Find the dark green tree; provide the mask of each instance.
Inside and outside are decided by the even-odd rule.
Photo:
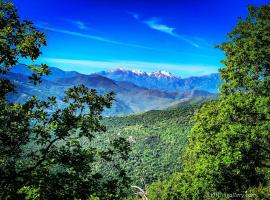
[[[150,187],[148,191],[150,199],[244,199],[270,199],[270,80],[270,5],[264,5],[258,8],[251,6],[249,8],[249,16],[245,19],[240,19],[238,23],[231,33],[228,34],[228,40],[217,47],[225,52],[226,59],[221,62],[226,66],[219,70],[223,81],[221,88],[221,97],[218,101],[209,103],[202,107],[198,114],[194,118],[194,125],[189,136],[189,143],[187,148],[183,157],[183,171],[173,175],[172,179],[166,182],[158,182]]]
[[[36,29],[30,21],[21,21],[13,4],[0,0],[0,7],[0,122],[0,199],[86,199],[90,198],[97,199],[118,199],[125,194],[125,189],[128,185],[128,179],[124,170],[117,164],[116,159],[127,159],[128,143],[121,138],[114,140],[102,148],[95,142],[95,135],[100,134],[107,129],[100,122],[104,108],[109,108],[113,100],[113,94],[98,95],[96,90],[90,90],[82,85],[67,89],[64,101],[67,106],[63,109],[57,108],[57,101],[55,97],[48,97],[48,101],[40,101],[34,96],[22,104],[8,102],[7,96],[16,90],[13,82],[5,78],[5,74],[22,59],[28,59],[35,61],[41,54],[40,48],[46,44],[45,35]],[[49,68],[45,65],[28,67],[34,73],[28,78],[35,84],[41,83],[42,76],[50,74]],[[100,169],[99,165],[106,166],[112,176],[104,177]]]

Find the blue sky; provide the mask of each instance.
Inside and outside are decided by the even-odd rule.
[[[88,74],[99,71],[122,67],[129,69],[138,69],[146,71],[166,70],[183,77],[197,75],[209,74],[215,72],[221,66],[220,61],[223,57],[223,53],[219,50],[214,48],[214,44],[218,44],[226,39],[226,34],[231,31],[237,21],[238,16],[247,16],[247,4],[260,5],[270,2],[265,0],[184,0],[60,0],[14,0],[22,19],[32,20],[39,29],[46,33],[48,45],[42,49],[43,53],[37,63],[45,63],[66,70],[73,70]]]

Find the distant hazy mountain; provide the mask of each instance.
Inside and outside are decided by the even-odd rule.
[[[202,90],[207,91],[213,93],[219,93],[218,89],[221,82],[219,73],[213,73],[213,74],[201,76],[196,77],[196,76],[182,79],[182,83],[180,88],[183,90]]]
[[[65,78],[72,77],[76,76],[81,75],[81,74],[75,71],[64,71],[58,68],[54,67],[49,67],[52,73],[50,75],[42,77],[44,78],[42,79],[51,80],[58,78]],[[12,67],[10,72],[16,73],[18,74],[31,75],[32,73],[33,72],[29,70],[26,65],[19,65]]]
[[[151,89],[157,89],[165,91],[172,91],[195,90],[203,90],[214,93],[218,93],[218,85],[220,82],[219,73],[204,76],[196,77],[183,78],[174,76],[170,72],[164,71],[160,71],[148,73],[138,70],[128,70],[121,68],[117,68],[117,69],[99,72],[98,74],[116,81],[126,81],[131,82],[139,86]]]
[[[98,74],[102,76],[104,76],[116,81],[126,81],[131,82],[139,86],[152,89],[158,89],[166,91],[176,90],[178,86],[178,81],[179,83],[180,78],[174,76],[170,73],[165,71],[160,71],[149,73],[137,70],[127,70],[122,68],[118,68],[114,70],[104,71],[97,73]]]
[[[192,90],[202,90],[207,91],[213,93],[218,93],[218,89],[220,81],[220,78],[218,73],[202,76],[196,76],[185,78],[177,77],[166,71],[159,71],[148,73],[138,70],[129,70],[121,68],[118,68],[113,70],[103,71],[91,75],[95,76],[99,75],[111,79],[115,81],[120,81],[129,82],[134,84],[138,86],[150,89],[156,89],[170,92]],[[79,76],[83,78],[90,75],[84,75],[79,73],[75,71],[63,71],[58,68],[54,67],[50,67],[52,74],[48,76],[44,77],[44,79],[49,80],[54,80],[60,78],[69,78]],[[32,72],[24,65],[19,65],[12,68],[11,72],[21,74],[29,75]]]
[[[169,107],[173,105],[179,105],[180,98],[184,100],[180,102],[188,101],[198,96],[209,97],[213,94],[206,91],[195,90],[189,91],[177,91],[171,92],[158,89],[151,89],[139,86],[131,82],[125,81],[118,81],[99,75],[100,74],[85,75],[75,72],[66,72],[56,68],[51,68],[53,74],[46,78],[40,85],[35,86],[29,82],[28,77],[30,71],[24,66],[17,66],[5,76],[15,82],[18,93],[9,95],[10,101],[23,102],[31,96],[35,95],[42,99],[45,99],[49,96],[56,96],[60,106],[64,106],[63,100],[64,92],[66,89],[76,85],[83,84],[90,88],[98,89],[96,90],[102,94],[113,91],[116,95],[116,99],[113,105],[113,107],[105,112],[106,115],[114,115],[136,113],[156,109],[161,109]],[[166,81],[164,81],[167,77],[167,80],[179,79],[166,72],[160,71],[161,72],[151,73],[144,75],[149,77],[158,84],[158,79],[165,86]],[[137,71],[138,74],[142,72]]]

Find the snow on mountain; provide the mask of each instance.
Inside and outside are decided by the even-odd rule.
[[[131,70],[132,73],[139,75],[145,75],[146,73],[146,72],[139,70]]]
[[[162,77],[179,78],[181,77],[177,77],[175,76],[171,73],[167,71],[161,70],[159,70],[159,71],[147,73],[149,76],[154,76],[159,78]]]
[[[147,73],[143,71],[139,70],[130,70],[122,68],[112,69],[114,70],[103,71],[96,74],[106,77],[116,81],[127,81],[137,85],[143,87],[151,89],[158,89],[164,91],[172,91],[195,90],[204,90],[209,92],[218,93],[218,84],[220,83],[219,74],[214,74],[206,76],[195,77],[185,78],[178,77],[169,72],[164,70],[160,70],[155,72],[149,72]]]
[[[218,93],[218,84],[220,84],[220,78],[219,74],[213,74],[202,76],[195,76],[187,78],[182,78],[175,76],[171,73],[165,70],[161,70],[154,72],[146,72],[139,70],[130,70],[123,68],[118,68],[106,71],[102,71],[93,75],[99,75],[111,79],[115,81],[120,81],[129,82],[134,84],[138,86],[150,89],[155,89],[172,92],[178,91],[193,90],[202,90],[207,91],[213,93]],[[50,67],[51,72],[52,70],[52,75],[46,76],[45,75],[44,79],[51,80],[59,78],[69,78],[78,76],[82,75],[80,73],[73,71],[63,71],[59,69],[54,67]],[[29,75],[31,73],[26,66],[21,66],[17,65],[19,66],[14,67],[11,72],[16,73]]]
[[[167,71],[163,70],[159,70],[154,72],[147,72],[147,73],[141,70],[129,70],[121,67],[119,68],[118,68],[106,71],[103,71],[97,74],[127,74],[131,75],[146,76],[160,78],[164,77],[173,78],[181,78],[175,76],[171,73]]]
[[[17,66],[11,72],[6,75],[10,80],[14,80],[17,87],[20,92],[16,95],[10,96],[10,101],[21,102],[34,95],[43,100],[47,98],[47,96],[56,96],[60,106],[64,106],[63,98],[65,90],[75,85],[83,84],[88,87],[97,90],[100,94],[104,94],[113,91],[116,95],[112,109],[106,111],[106,115],[123,114],[127,114],[146,111],[153,109],[158,109],[170,106],[174,106],[180,104],[179,99],[192,99],[196,97],[207,97],[212,95],[210,92],[216,93],[217,89],[217,84],[219,81],[219,75],[215,74],[198,77],[192,77],[185,79],[177,77],[166,71],[160,71],[148,73],[138,70],[128,70],[121,68],[108,71],[104,71],[97,74],[93,74],[87,75],[76,72],[67,72],[57,68],[50,68],[54,74],[48,77],[39,85],[34,87],[29,81],[28,77],[30,73],[26,66]]]
[[[121,67],[118,68],[106,71],[109,73],[114,73],[121,72],[126,73],[124,72],[129,72],[130,70],[125,69]]]

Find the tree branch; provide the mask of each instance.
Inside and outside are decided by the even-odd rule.
[[[48,153],[51,147],[56,141],[60,139],[58,136],[57,138],[56,138],[49,142],[48,146],[46,147],[42,156],[40,160],[38,160],[36,164],[19,172],[18,171],[17,176],[20,176],[26,173],[30,172],[34,170],[46,160],[47,156]]]

